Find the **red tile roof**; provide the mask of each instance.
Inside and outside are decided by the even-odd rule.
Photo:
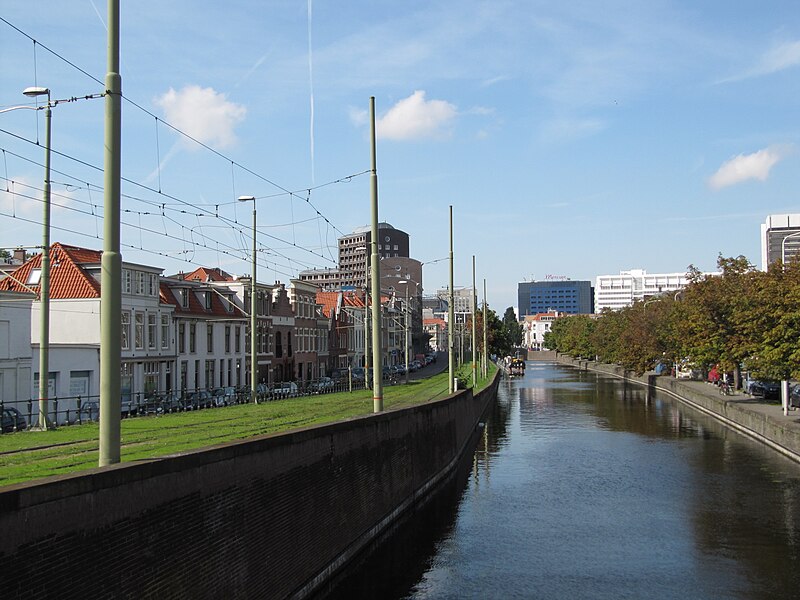
[[[239,308],[234,306],[232,311],[228,311],[229,304],[222,299],[217,293],[206,288],[202,291],[211,291],[212,296],[210,309],[205,308],[205,305],[200,302],[195,291],[200,291],[194,286],[185,286],[189,291],[189,307],[183,307],[179,298],[175,292],[183,287],[178,283],[170,283],[162,280],[160,283],[160,299],[161,303],[172,305],[176,316],[182,315],[187,316],[195,315],[204,317],[213,316],[225,318],[243,318],[244,314]]]
[[[222,269],[218,268],[200,267],[193,272],[179,276],[186,281],[198,281],[203,282],[212,281],[216,282],[227,281],[232,281],[233,277]]]
[[[50,252],[50,299],[100,298],[100,282],[96,279],[85,269],[83,265],[100,265],[102,252],[56,243],[51,245]],[[26,286],[22,285],[27,282],[32,270],[41,268],[42,253],[38,253],[12,272],[11,276],[0,281],[0,290],[25,292],[32,289],[39,294],[39,284]]]
[[[316,303],[322,306],[322,311],[324,316],[330,318],[332,314],[338,305],[339,292],[320,292],[322,291],[316,293]]]

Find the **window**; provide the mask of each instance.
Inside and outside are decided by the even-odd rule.
[[[212,293],[211,291],[207,291],[206,293],[205,291],[205,308],[209,310],[212,308]]]
[[[196,323],[190,323],[189,328],[189,352],[192,353],[196,352]]]
[[[145,272],[136,271],[136,283],[137,287],[136,292],[139,295],[145,295]]]
[[[180,292],[181,302],[182,307],[184,308],[188,308],[189,304],[189,291],[186,289],[182,289],[178,292]]]
[[[213,353],[213,324],[208,322],[206,326],[207,336],[207,353]]]
[[[240,344],[241,340],[241,330],[240,326],[235,326],[235,343],[234,350],[232,350],[236,353],[239,353],[241,348]]]
[[[184,323],[180,323],[178,329],[178,341],[179,353],[185,353],[185,336],[186,332]]]
[[[230,325],[225,325],[224,334],[224,349],[225,353],[230,353],[230,338],[231,330]]]
[[[276,357],[280,358],[283,356],[282,341],[282,335],[279,330],[276,334],[276,349],[275,353]]]
[[[290,357],[292,356],[292,337],[291,332],[287,332],[287,356]]]
[[[148,294],[152,296],[158,296],[159,291],[158,282],[158,278],[156,274],[149,274],[148,279],[149,286],[148,290]]]
[[[30,273],[26,282],[29,285],[38,285],[41,277],[41,269],[32,269]]]
[[[144,349],[144,314],[140,312],[135,314],[135,349]]]
[[[161,349],[169,349],[169,315],[161,315]]]
[[[127,312],[121,312],[121,349],[126,350],[130,348],[130,314]]]
[[[131,280],[131,271],[127,269],[123,269],[123,293],[130,294],[132,289]]]
[[[148,348],[155,349],[157,345],[157,331],[156,314],[148,314]]]

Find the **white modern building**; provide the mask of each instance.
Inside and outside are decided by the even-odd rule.
[[[765,222],[761,226],[761,269],[766,271],[769,265],[779,260],[786,263],[786,260],[800,255],[800,214],[777,214],[767,216]]]
[[[601,275],[596,277],[595,294],[595,312],[599,313],[606,309],[617,310],[630,305],[635,301],[665,293],[676,292],[683,289],[688,283],[687,273],[649,274],[640,268],[627,271],[621,271],[619,275]]]

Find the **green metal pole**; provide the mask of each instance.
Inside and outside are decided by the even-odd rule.
[[[455,390],[454,380],[455,364],[454,321],[454,276],[453,271],[454,267],[453,242],[453,208],[450,204],[450,240],[449,263],[449,281],[448,304],[448,342],[449,392],[452,394]]]
[[[382,363],[381,333],[382,327],[380,311],[380,263],[377,250],[378,228],[378,196],[376,158],[375,105],[375,98],[370,96],[371,168],[370,180],[372,215],[371,233],[372,321],[372,349],[373,381],[373,412],[383,412],[383,404],[382,374],[378,373]]]
[[[47,107],[45,111],[45,171],[44,188],[42,250],[40,282],[40,332],[39,375],[38,430],[45,430],[52,426],[49,418],[49,345],[50,299],[50,226],[51,202],[50,165],[51,153],[51,129],[52,113],[50,103],[50,95],[48,90],[47,97]]]
[[[488,339],[487,330],[487,307],[486,284],[486,280],[484,277],[483,282],[484,293],[483,304],[483,373],[484,377],[488,377],[488,348],[487,337]]]
[[[370,309],[369,302],[369,249],[365,244],[364,248],[365,260],[365,272],[364,317],[364,381],[365,389],[369,389],[370,385],[369,369],[371,360],[370,357],[370,347],[369,340],[370,336],[369,321],[369,313]]]
[[[410,313],[408,305],[408,288],[411,280],[407,280],[406,283],[405,306],[405,375],[405,380],[407,385],[409,378],[409,325],[408,320],[410,316]]]
[[[251,302],[250,310],[251,334],[250,338],[251,362],[251,401],[257,405],[257,369],[258,363],[257,332],[257,293],[256,289],[257,265],[257,215],[255,198],[253,197],[253,226],[251,280]]]
[[[472,372],[473,388],[477,388],[477,336],[476,313],[476,265],[475,254],[472,258],[473,274],[472,299],[472,335],[471,344]]]
[[[120,252],[121,112],[122,83],[119,67],[119,27],[120,19],[119,0],[108,0],[108,35],[105,110],[104,199],[104,240],[101,268],[100,408],[99,465],[103,466],[120,462],[120,413],[121,321],[121,308],[122,260]]]

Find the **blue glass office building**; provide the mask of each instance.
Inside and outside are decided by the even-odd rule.
[[[522,282],[518,284],[518,314],[520,319],[527,315],[533,315],[554,310],[571,314],[592,314],[594,310],[594,298],[593,289],[590,281],[557,280],[547,281]]]

